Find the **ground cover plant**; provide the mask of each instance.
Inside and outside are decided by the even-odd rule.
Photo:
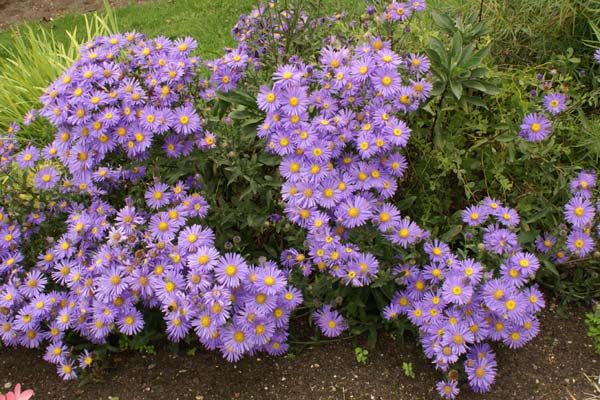
[[[309,1],[263,3],[240,18],[231,31],[236,45],[214,60],[203,61],[194,53],[198,43],[192,38],[149,37],[134,31],[97,37],[81,46],[78,58],[44,91],[39,109],[30,109],[20,122],[8,125],[2,138],[3,200],[0,217],[2,343],[45,348],[45,357],[68,380],[116,347],[145,349],[150,338],[164,336],[173,342],[197,340],[209,349],[218,349],[230,362],[262,351],[278,356],[286,351],[290,317],[302,302],[319,334],[328,337],[366,334],[373,345],[380,329],[413,333],[443,378],[436,387],[443,398],[456,398],[461,379],[477,392],[489,391],[496,375],[496,355],[487,342],[498,341],[510,348],[522,347],[540,331],[536,314],[545,304],[536,282],[562,290],[576,298],[588,298],[587,264],[576,262],[570,272],[556,266],[593,253],[595,172],[583,171],[570,185],[565,173],[573,174],[598,158],[593,147],[577,157],[567,149],[581,144],[569,119],[590,122],[585,115],[596,105],[597,92],[588,88],[595,77],[576,71],[582,61],[571,52],[555,61],[556,69],[522,71],[516,84],[511,77],[515,70],[501,71],[490,56],[492,45],[489,28],[478,16],[451,16],[433,12],[430,19],[419,20],[427,9],[425,2],[370,4],[358,21]],[[42,120],[51,126],[54,139],[37,147],[29,141]],[[559,232],[567,241],[561,246],[551,232],[563,216],[573,229]]]

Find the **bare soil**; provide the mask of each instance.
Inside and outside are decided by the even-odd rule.
[[[363,399],[426,400],[439,398],[433,388],[440,376],[411,338],[401,344],[383,333],[375,349],[371,349],[365,366],[356,362],[354,351],[355,346],[367,347],[364,342],[340,341],[308,346],[293,346],[288,357],[246,358],[235,364],[225,362],[218,353],[201,350],[190,356],[185,349],[173,350],[163,345],[155,355],[144,355],[132,352],[122,353],[112,358],[111,366],[94,372],[92,382],[81,385],[82,381],[63,382],[56,374],[55,368],[41,359],[41,352],[33,350],[0,348],[0,390],[6,384],[22,383],[25,388],[34,388],[37,400],[78,399],[84,400],[101,399],[125,400],[158,399],[180,400],[243,399],[294,399],[301,400],[324,399]],[[491,394],[475,395],[464,384],[459,399],[504,400],[592,400],[593,388],[583,374],[596,377],[599,372],[598,356],[594,351],[592,342],[586,335],[586,327],[583,320],[584,310],[580,308],[561,310],[552,305],[541,315],[541,334],[524,348],[513,350],[497,345],[498,375]],[[402,362],[412,362],[415,378],[408,378],[402,370]]]
[[[71,13],[86,13],[103,9],[103,0],[0,0],[0,28],[5,28],[17,22],[28,21],[49,21],[60,16]],[[138,3],[148,2],[150,0],[109,0],[110,4],[115,8]]]

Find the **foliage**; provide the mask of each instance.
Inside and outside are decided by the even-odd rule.
[[[585,321],[588,328],[587,336],[593,339],[594,343],[595,351],[600,355],[600,314],[596,306],[594,312],[586,313],[585,317],[587,317]]]
[[[413,370],[413,366],[411,362],[403,362],[402,364],[402,368],[405,375],[406,376],[413,379],[415,378],[415,375]]]
[[[355,350],[355,355],[357,363],[365,365],[368,361],[368,357],[369,351],[360,347],[356,347]]]
[[[25,25],[15,28],[12,32],[12,40],[10,46],[5,46],[1,49],[5,55],[0,62],[0,106],[3,111],[0,115],[0,129],[6,129],[10,123],[22,120],[23,116],[31,109],[39,105],[38,99],[45,88],[65,70],[76,58],[80,45],[98,36],[108,35],[118,31],[118,25],[113,11],[110,7],[108,1],[105,1],[105,12],[101,14],[96,13],[84,17],[85,28],[83,32],[78,32],[76,28],[71,31],[65,32],[69,39],[65,43],[58,41],[51,31],[44,29],[36,30],[32,25]],[[41,122],[32,135],[42,142],[48,141],[53,133],[51,127]]]

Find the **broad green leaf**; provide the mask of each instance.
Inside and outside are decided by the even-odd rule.
[[[431,16],[435,24],[448,34],[452,34],[455,30],[455,26],[453,21],[447,14],[443,14],[436,11],[432,11]]]
[[[450,81],[450,87],[453,93],[457,100],[461,100],[460,99],[462,96],[463,91],[463,87],[461,82],[454,81]]]
[[[468,59],[463,63],[462,67],[466,69],[470,69],[477,66],[489,55],[490,51],[490,47],[488,46],[486,47],[481,49],[476,52]]]

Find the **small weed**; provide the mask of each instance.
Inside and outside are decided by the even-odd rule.
[[[408,377],[414,379],[415,377],[414,370],[413,372],[413,367],[411,362],[403,362],[402,367],[404,374]]]
[[[365,365],[368,361],[368,354],[369,354],[368,350],[364,349],[360,347],[356,347],[355,349],[355,353],[356,361],[361,364]]]

